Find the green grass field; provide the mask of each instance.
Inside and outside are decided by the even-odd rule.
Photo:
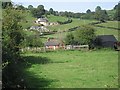
[[[28,28],[32,26],[36,26],[36,24],[34,24],[34,22],[36,19],[36,17],[35,19],[29,11],[25,11],[21,14],[25,17],[23,22],[21,22],[21,26],[22,25],[24,29]],[[26,23],[26,21],[27,21],[27,22]]]
[[[118,30],[110,29],[105,28],[95,27],[96,33],[96,35],[113,35],[117,38],[115,39],[118,39]]]
[[[47,17],[50,23],[51,22],[63,21],[63,22],[67,20],[67,18],[66,17],[58,16],[51,15],[47,15]],[[59,18],[58,19],[58,17],[59,17]]]
[[[97,22],[94,20],[83,20],[75,19],[71,19],[73,20],[72,23],[60,25],[52,26],[48,26],[48,29],[54,31],[54,30],[57,31],[65,31],[71,28],[79,26],[88,24],[93,22]]]
[[[24,77],[28,87],[35,88],[78,88],[117,88],[118,82],[118,52],[110,50],[100,50],[98,51],[59,51],[43,53],[28,53],[24,54],[24,56],[26,59],[27,65],[26,63],[21,66],[26,68],[24,68]]]
[[[108,27],[118,28],[118,21],[107,21],[107,23],[97,24],[98,25]]]

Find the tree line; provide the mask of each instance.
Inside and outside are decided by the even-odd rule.
[[[116,12],[112,14],[114,15],[109,15],[107,11],[102,9],[100,6],[97,6],[95,9],[95,11],[91,11],[89,8],[86,12],[87,13],[77,13],[65,11],[63,12],[64,11],[59,12],[52,9],[54,8],[50,8],[49,10],[45,10],[44,6],[42,5],[38,5],[37,8],[36,8],[31,5],[30,4],[27,8],[22,5],[19,5],[15,8],[18,10],[27,10],[31,12],[34,17],[39,18],[45,16],[46,18],[48,14],[49,15],[51,14],[57,16],[64,16],[70,18],[70,17],[73,18],[88,19],[94,19],[104,22],[106,20],[116,20],[120,21],[120,16],[119,18],[120,13],[119,15],[120,11],[120,3],[119,3],[113,7],[112,11],[114,11]],[[4,5],[3,3],[2,8],[5,8],[5,4]]]

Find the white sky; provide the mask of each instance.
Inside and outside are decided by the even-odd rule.
[[[101,6],[102,9],[104,9],[108,10],[113,9],[114,6],[118,4],[119,0],[12,0],[12,2],[14,2],[18,4],[22,4],[23,6],[28,7],[28,5],[34,5],[32,6],[37,7],[39,5],[44,5],[44,8],[47,10],[49,10],[49,8],[52,8],[57,11],[65,11],[80,12],[86,12],[87,9],[91,9],[89,10],[94,11],[97,6]]]
[[[119,2],[119,0],[20,0],[21,3],[22,2]],[[19,0],[11,0],[14,2],[18,2]],[[4,1],[6,0],[2,0]]]

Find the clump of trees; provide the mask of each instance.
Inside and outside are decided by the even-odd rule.
[[[96,36],[95,33],[95,29],[91,26],[84,26],[84,25],[80,27],[74,32],[76,33],[71,34],[73,33],[68,34],[65,39],[65,43],[68,45],[82,45],[86,44],[90,46],[91,48],[93,44],[93,42]]]
[[[96,19],[102,22],[105,22],[105,20],[109,20],[109,17],[106,11],[107,10],[102,10],[100,6],[97,6],[95,10],[95,19]]]
[[[74,35],[71,33],[70,33],[66,36],[65,40],[65,44],[68,45],[74,45],[75,43]]]
[[[31,5],[29,5],[28,8],[31,12],[33,16],[34,17],[38,18],[43,17],[41,16],[45,14],[45,10],[43,5],[39,5],[37,6],[39,7],[35,8]]]
[[[39,36],[35,35],[31,35],[29,36],[25,36],[23,43],[23,46],[26,47],[43,47],[44,45],[41,40]]]

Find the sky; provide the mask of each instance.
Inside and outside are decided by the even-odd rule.
[[[28,7],[28,5],[34,5],[32,6],[37,7],[39,5],[44,5],[44,7],[46,10],[50,10],[48,9],[53,8],[53,10],[58,11],[64,11],[79,12],[86,12],[89,8],[91,11],[95,11],[95,9],[97,6],[101,6],[102,9],[110,10],[113,9],[114,6],[118,4],[119,0],[88,0],[90,1],[86,0],[19,0],[21,1],[16,0],[12,0],[12,2],[16,3],[14,4],[19,4],[25,6],[23,7]]]

